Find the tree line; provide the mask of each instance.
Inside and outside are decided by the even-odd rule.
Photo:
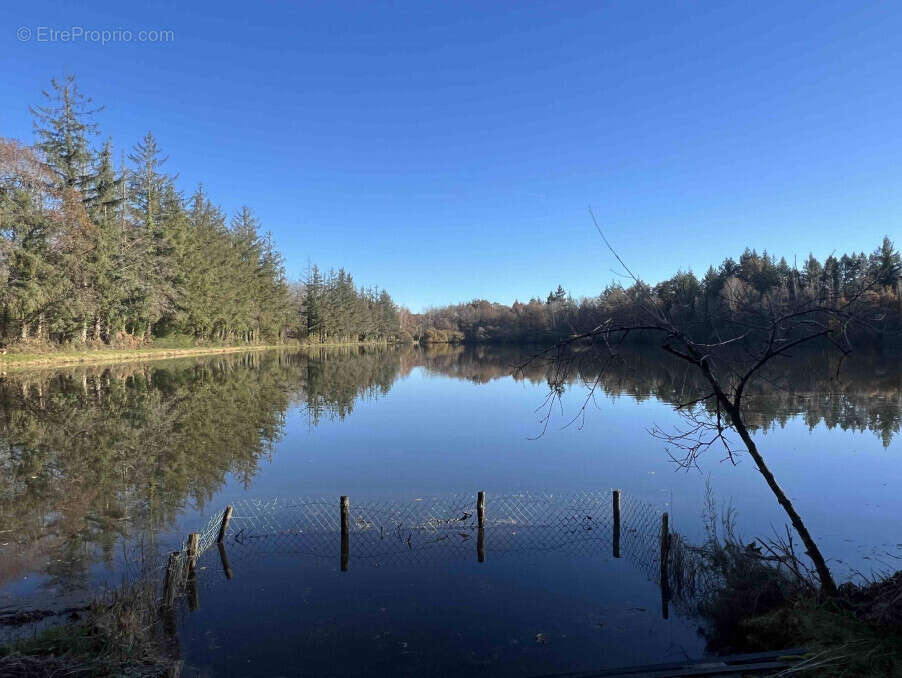
[[[386,290],[357,288],[350,274],[341,269],[323,274],[315,264],[310,268],[304,282],[296,286],[296,296],[301,322],[298,332],[318,343],[339,342],[351,342],[360,340],[401,339],[399,309]]]
[[[388,293],[355,289],[350,275],[344,272],[293,284],[287,280],[281,255],[251,209],[245,206],[229,217],[211,200],[201,184],[188,198],[176,186],[177,175],[167,172],[167,157],[150,131],[128,153],[120,152],[118,166],[112,141],[94,142],[101,135],[94,116],[100,111],[70,77],[51,83],[43,105],[32,107],[35,135],[33,145],[0,137],[0,339],[5,342],[130,345],[169,336],[187,337],[193,342],[278,342],[291,337],[314,340],[394,338],[399,332],[397,310]]]
[[[491,342],[546,343],[589,332],[606,322],[622,326],[641,324],[650,306],[665,314],[687,332],[701,340],[716,339],[723,331],[756,324],[761,319],[803,308],[844,309],[854,302],[864,321],[856,326],[857,339],[870,344],[889,345],[902,340],[902,257],[887,236],[873,252],[831,255],[821,262],[811,254],[800,267],[766,253],[746,249],[737,261],[728,257],[717,267],[710,267],[701,280],[690,271],[681,271],[652,287],[638,279],[627,285],[612,282],[599,296],[575,299],[560,286],[545,298],[506,305],[483,300],[429,309],[422,314],[404,313],[402,327],[420,342]]]

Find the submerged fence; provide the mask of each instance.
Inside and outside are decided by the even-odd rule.
[[[190,534],[185,550],[171,554],[164,589],[164,604],[172,606],[178,593],[186,591],[190,607],[196,607],[196,560],[202,553],[216,544],[226,578],[231,578],[242,562],[289,554],[326,560],[337,558],[342,572],[352,567],[417,564],[454,558],[476,558],[478,562],[519,553],[574,549],[586,555],[604,554],[627,559],[662,587],[662,614],[667,617],[670,592],[668,571],[671,545],[669,516],[651,504],[613,491],[580,493],[487,495],[483,492],[402,501],[358,500],[349,497],[321,498],[284,498],[241,501],[212,516],[201,532]]]

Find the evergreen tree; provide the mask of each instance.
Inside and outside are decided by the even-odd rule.
[[[67,75],[62,82],[51,80],[51,90],[42,92],[48,104],[30,108],[34,121],[36,140],[35,147],[41,154],[42,160],[54,177],[55,186],[83,191],[91,182],[90,170],[94,155],[88,139],[98,133],[93,117],[102,108],[92,108],[92,100],[79,92],[74,76]]]
[[[894,285],[902,274],[902,257],[899,252],[895,250],[894,245],[888,237],[884,237],[880,247],[876,249],[869,259],[869,265],[871,273],[877,284],[888,287]]]

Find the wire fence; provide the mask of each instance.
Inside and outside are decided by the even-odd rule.
[[[566,550],[577,555],[622,557],[661,587],[664,615],[671,595],[668,568],[670,534],[665,515],[656,505],[614,490],[576,493],[486,495],[481,512],[477,493],[401,500],[318,498],[312,497],[241,501],[212,514],[199,530],[189,534],[184,546],[144,573],[150,580],[162,581],[160,608],[170,614],[178,607],[180,598],[186,597],[189,609],[197,608],[197,561],[211,548],[217,551],[227,578],[244,564],[257,566],[270,557],[290,555],[328,561],[339,558],[342,570],[360,566],[413,566],[475,557],[480,561],[532,553]]]
[[[342,511],[338,498],[280,498],[266,501],[246,500],[235,504],[225,539],[229,560],[234,563],[285,554],[331,559],[339,555],[357,564],[378,566],[422,563],[437,559],[484,557],[514,553],[550,551],[566,548],[585,553],[607,553],[622,555],[652,573],[659,563],[661,510],[651,504],[622,495],[618,498],[619,516],[615,516],[613,494],[609,491],[560,494],[528,494],[488,495],[485,500],[485,518],[480,530],[476,493],[439,496],[406,501],[349,499],[347,514],[347,545],[342,542]]]

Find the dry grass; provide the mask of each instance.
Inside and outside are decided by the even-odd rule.
[[[902,675],[902,571],[862,585],[847,583],[841,585],[837,596],[829,598],[822,595],[815,576],[802,557],[796,554],[790,535],[747,543],[734,534],[734,513],[729,509],[716,516],[710,496],[705,518],[709,537],[702,546],[691,546],[678,538],[674,538],[673,585],[686,610],[703,619],[709,650],[725,654],[762,651],[792,647],[807,647],[812,653],[803,661],[782,675],[890,677]]]
[[[33,638],[18,641],[0,649],[0,678],[26,676],[38,678],[101,677],[143,677],[176,675],[178,665],[172,631],[159,611],[159,601],[153,587],[144,582],[125,586],[112,592],[80,614],[73,616],[68,623],[46,629]]]
[[[117,362],[141,361],[211,354],[219,354],[254,351],[284,348],[284,345],[213,346],[188,348],[163,348],[150,345],[145,348],[125,349],[102,348],[90,350],[55,351],[46,353],[36,352],[8,353],[0,356],[0,370],[76,364],[81,365],[104,364]]]

